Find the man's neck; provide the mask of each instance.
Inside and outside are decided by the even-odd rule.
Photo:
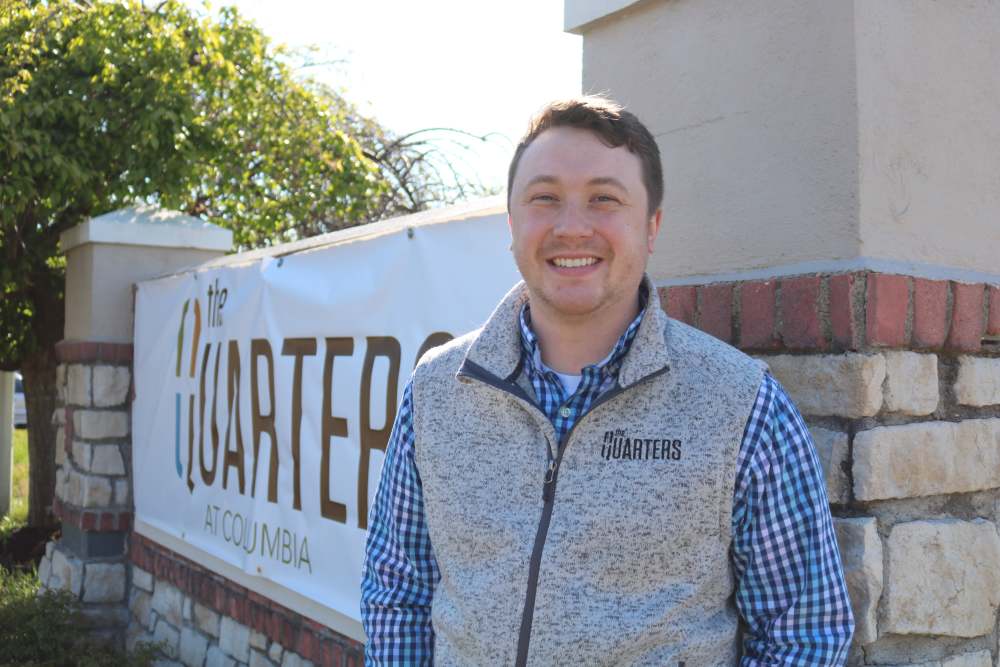
[[[585,317],[568,318],[552,312],[542,303],[531,300],[531,327],[538,340],[538,344],[543,363],[549,368],[559,373],[578,375],[585,366],[596,364],[608,356],[619,339],[640,311],[640,301],[638,291],[633,299],[610,312],[592,313]]]

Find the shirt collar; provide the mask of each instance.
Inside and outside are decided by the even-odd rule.
[[[644,281],[639,288],[640,311],[617,341],[608,356],[596,364],[586,367],[584,371],[593,368],[605,376],[617,374],[622,362],[630,347],[645,313],[648,300],[648,291]],[[519,317],[522,351],[525,365],[529,371],[535,374],[544,374],[547,369],[542,362],[537,338],[531,327],[530,303],[525,302],[521,309]]]

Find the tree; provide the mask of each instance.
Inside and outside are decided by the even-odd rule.
[[[22,369],[28,411],[30,475],[29,524],[47,523],[54,486],[55,343],[62,337],[64,265],[57,246],[60,233],[89,218],[142,199],[199,215],[233,230],[235,243],[244,248],[270,244],[369,221],[401,210],[393,193],[403,183],[416,195],[408,200],[417,208],[435,200],[431,173],[391,174],[392,159],[416,160],[428,147],[396,140],[372,121],[360,118],[342,98],[315,84],[296,79],[282,55],[257,28],[230,9],[223,9],[216,18],[195,16],[177,0],[147,7],[134,0],[4,0],[0,5],[0,281],[1,369]],[[369,132],[362,142],[351,133]]]

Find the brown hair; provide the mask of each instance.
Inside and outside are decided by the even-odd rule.
[[[640,160],[644,185],[648,200],[648,215],[652,215],[661,205],[664,191],[662,167],[658,147],[653,136],[637,117],[618,103],[605,97],[593,95],[588,95],[551,102],[540,111],[532,120],[527,131],[518,144],[511,161],[508,172],[507,197],[509,206],[513,182],[520,158],[529,145],[545,130],[555,127],[570,127],[591,131],[608,146],[614,148],[623,145]]]

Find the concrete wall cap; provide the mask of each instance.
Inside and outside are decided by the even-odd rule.
[[[64,232],[60,238],[60,249],[64,254],[76,247],[89,243],[199,249],[226,252],[232,249],[232,232],[216,225],[176,211],[163,210],[150,205],[136,205],[95,217]]]
[[[629,7],[644,0],[564,0],[564,31],[575,34],[583,34],[589,25],[597,21]]]

